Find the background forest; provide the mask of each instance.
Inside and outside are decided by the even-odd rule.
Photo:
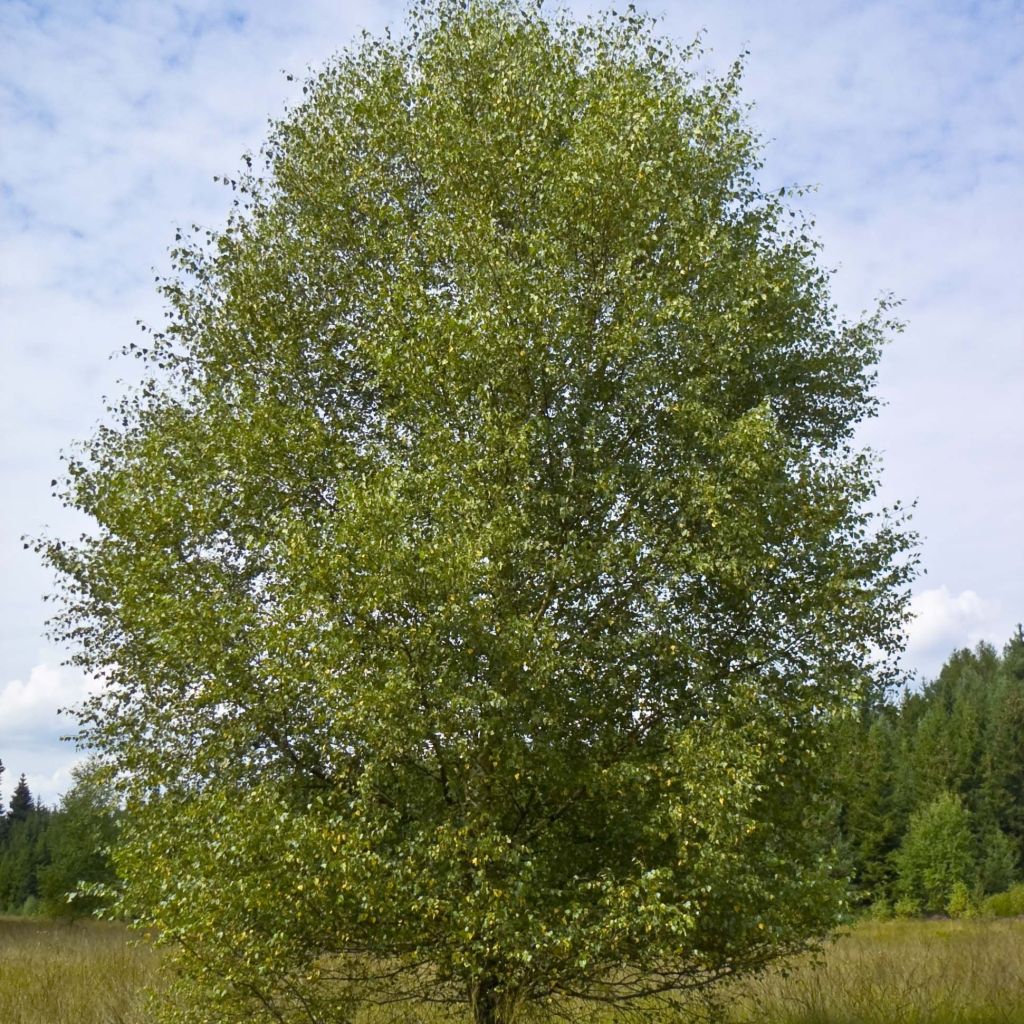
[[[1000,652],[987,643],[953,653],[937,677],[919,690],[904,689],[895,700],[880,699],[838,727],[840,802],[837,815],[842,867],[850,875],[854,904],[878,914],[950,913],[953,917],[978,909],[997,914],[1024,913],[1024,888],[1016,888],[1024,861],[1024,632],[1019,628]],[[97,899],[79,894],[69,900],[79,883],[109,882],[113,877],[107,850],[117,834],[119,814],[111,795],[87,767],[77,772],[75,784],[55,809],[36,803],[23,775],[0,822],[0,912],[76,917],[96,909]]]
[[[880,701],[863,709],[860,719],[843,724],[840,829],[845,855],[857,897],[865,903],[874,901],[882,912],[888,904],[903,912],[939,912],[964,906],[966,900],[1005,890],[1018,879],[1024,844],[1024,635],[1019,627],[1000,654],[988,643],[952,654],[936,678],[919,691],[905,690],[896,702]]]

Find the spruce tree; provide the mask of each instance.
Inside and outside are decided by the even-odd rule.
[[[11,798],[9,805],[8,817],[11,822],[25,822],[35,809],[35,804],[24,774],[22,774],[19,779]]]

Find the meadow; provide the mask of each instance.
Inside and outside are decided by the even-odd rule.
[[[808,959],[733,986],[727,993],[721,1024],[1024,1024],[1024,919],[1002,920],[905,920],[859,923],[828,946],[817,960]],[[23,918],[1,918],[0,923],[0,1019],[5,1024],[146,1024],[145,988],[157,978],[157,955],[132,941],[119,926],[89,922],[70,925]]]
[[[730,1024],[1024,1024],[1024,919],[986,920],[901,920],[859,923],[825,949],[818,963],[800,962],[788,971],[775,971],[738,985],[726,1020]]]
[[[54,922],[28,917],[0,917],[0,1021],[4,1024],[142,1024],[145,1020],[145,989],[156,977],[157,960],[153,951],[130,940],[123,926],[90,921],[72,923]]]

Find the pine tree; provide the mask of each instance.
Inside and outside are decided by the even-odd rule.
[[[35,809],[35,804],[24,774],[22,774],[12,796],[9,806],[8,818],[13,822],[25,821]]]

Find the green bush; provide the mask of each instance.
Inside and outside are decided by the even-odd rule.
[[[24,901],[18,911],[19,916],[37,916],[40,912],[41,906],[40,901],[36,895],[29,895]]]
[[[963,881],[957,881],[952,887],[946,910],[949,916],[955,919],[973,916],[974,907],[970,889]]]
[[[872,919],[878,921],[890,920],[893,916],[893,907],[889,900],[882,896],[874,901],[868,909],[868,916]]]
[[[992,895],[984,900],[980,909],[982,915],[993,917],[1014,917],[1024,915],[1024,884],[1017,884],[1004,892]]]
[[[921,906],[918,900],[906,895],[899,898],[893,905],[893,911],[896,917],[903,918],[912,917],[918,915],[921,911]]]

